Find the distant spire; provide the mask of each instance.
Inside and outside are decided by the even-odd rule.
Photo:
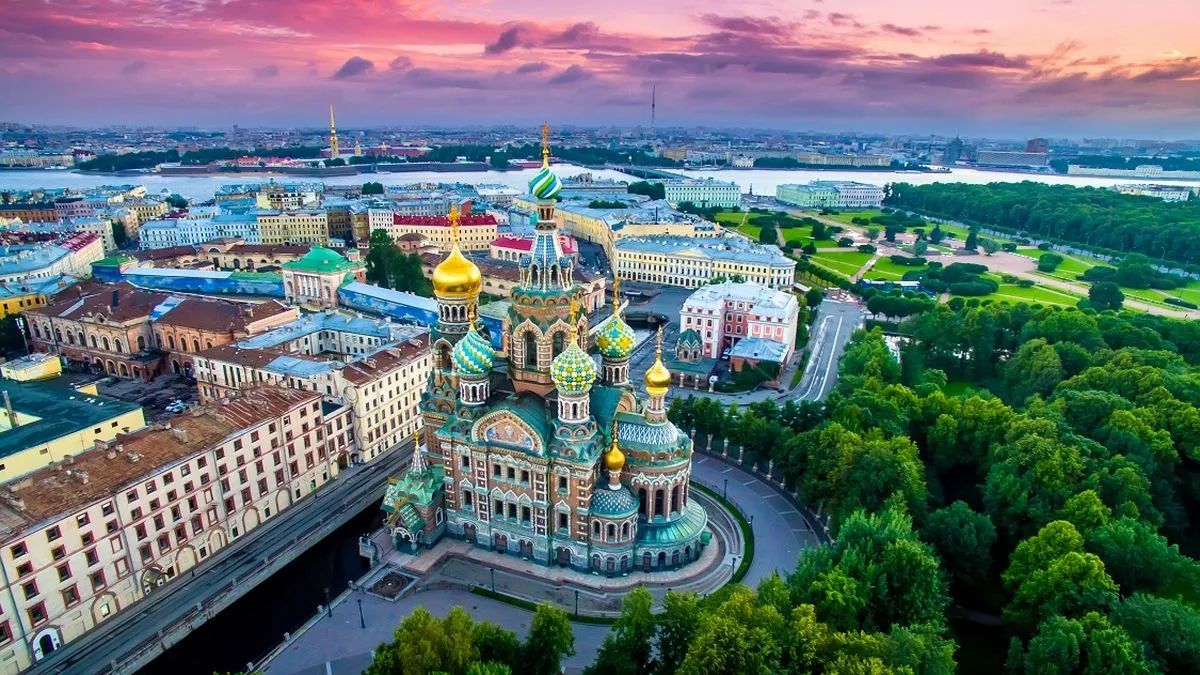
[[[656,348],[656,352],[657,356],[661,358],[662,352],[663,330],[663,325],[664,324],[660,323],[657,328]]]
[[[412,460],[410,466],[409,473],[416,475],[425,471],[428,467],[420,447],[420,434],[419,430],[414,430],[413,435],[414,446]]]
[[[334,107],[332,103],[330,103],[330,148],[331,152],[330,157],[335,158],[340,155],[340,151],[335,123],[334,111]]]
[[[458,243],[458,230],[460,223],[460,215],[457,204],[453,203],[452,202],[448,216],[449,223],[451,230],[452,244],[457,245]]]
[[[656,84],[652,84],[652,93],[651,116],[651,129],[653,130],[655,126],[656,122]]]
[[[550,129],[547,122],[544,122],[542,129],[542,155],[543,159],[542,168],[549,168],[550,165],[549,160],[550,154],[549,137]]]

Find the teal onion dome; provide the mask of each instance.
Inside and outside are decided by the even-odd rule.
[[[485,376],[491,372],[494,358],[494,353],[490,343],[472,327],[468,332],[455,346],[452,353],[452,358],[455,369],[460,376],[473,377]]]
[[[552,172],[548,166],[543,165],[539,172],[530,180],[529,185],[530,193],[540,200],[550,200],[555,198],[560,192],[562,185],[560,179]]]
[[[589,389],[596,378],[597,374],[595,363],[591,357],[579,347],[575,339],[571,339],[569,347],[553,360],[550,370],[551,378],[560,392],[571,394],[584,393]]]
[[[603,323],[595,339],[597,347],[603,357],[615,360],[621,360],[629,358],[633,350],[635,342],[635,334],[629,325],[623,321],[619,314],[614,313],[610,318]]]

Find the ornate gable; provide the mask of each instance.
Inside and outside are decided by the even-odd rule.
[[[487,414],[475,423],[472,429],[471,436],[473,440],[489,443],[498,443],[523,448],[540,455],[544,454],[545,449],[541,438],[530,426],[516,415],[508,411],[501,410]]]

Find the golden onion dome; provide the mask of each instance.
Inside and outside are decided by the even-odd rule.
[[[644,376],[647,392],[652,395],[661,395],[666,393],[671,383],[671,373],[662,362],[662,326],[660,325],[658,329],[656,355],[656,359],[654,363]]]
[[[433,273],[432,282],[436,294],[443,296],[451,296],[464,297],[478,294],[481,290],[482,280],[481,273],[478,267],[464,256],[455,243],[449,256],[436,266]]]
[[[605,467],[610,471],[620,471],[623,467],[626,461],[625,456],[619,448],[614,444],[606,454],[604,458]]]
[[[448,218],[450,222],[452,241],[452,249],[448,257],[436,266],[433,273],[432,282],[436,294],[441,296],[458,297],[478,296],[482,286],[482,279],[480,269],[462,254],[458,244],[458,229],[460,218],[457,205],[452,204]]]

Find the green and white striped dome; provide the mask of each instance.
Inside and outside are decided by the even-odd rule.
[[[550,200],[555,198],[560,192],[562,185],[560,179],[552,172],[548,166],[544,165],[539,171],[529,182],[529,187],[530,193],[540,200]]]
[[[455,346],[452,353],[452,358],[455,369],[460,376],[473,377],[485,376],[491,372],[494,359],[494,353],[490,343],[472,326],[468,332]]]

